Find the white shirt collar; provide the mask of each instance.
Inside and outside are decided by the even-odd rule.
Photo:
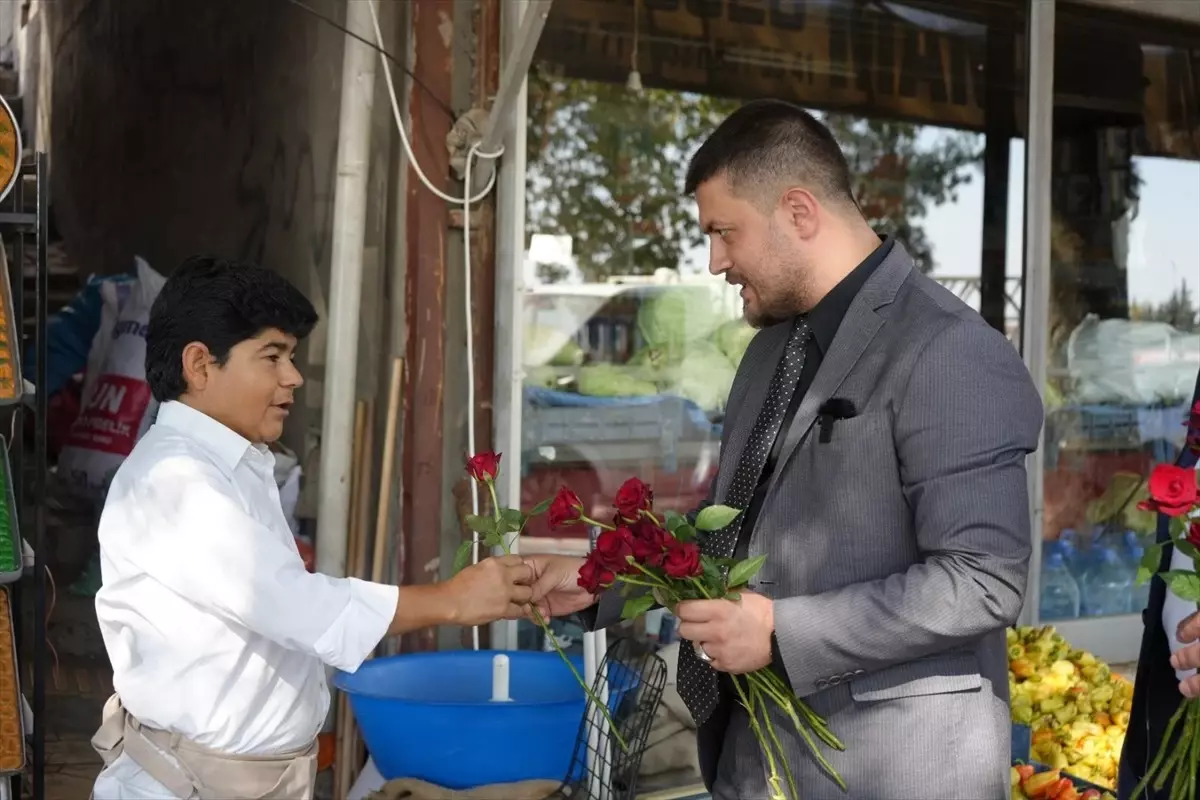
[[[265,446],[253,444],[247,439],[213,418],[180,401],[167,401],[159,407],[156,423],[170,428],[194,440],[212,452],[230,470],[234,470],[251,449],[264,454],[269,452]]]

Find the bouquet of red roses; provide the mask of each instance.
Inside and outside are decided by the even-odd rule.
[[[734,601],[767,560],[764,555],[742,560],[713,558],[703,554],[698,539],[701,532],[717,532],[732,523],[742,511],[718,504],[701,509],[694,522],[670,510],[660,517],[654,512],[652,488],[634,477],[622,484],[614,499],[615,515],[611,525],[585,517],[581,500],[564,486],[548,507],[551,528],[580,523],[603,530],[579,574],[579,586],[594,594],[620,584],[619,590],[626,599],[621,613],[624,620],[640,616],[657,604],[673,611],[680,601],[723,599]],[[769,666],[744,675],[730,675],[740,701],[748,712],[752,729],[768,765],[771,800],[798,798],[795,782],[769,712],[773,706],[787,716],[820,764],[845,791],[844,781],[820,751],[817,739],[837,751],[845,749],[823,720]]]
[[[1169,722],[1159,750],[1149,769],[1131,796],[1139,797],[1152,780],[1156,790],[1162,790],[1170,779],[1172,786],[1171,799],[1195,800],[1200,759],[1200,699],[1184,698]],[[1200,553],[1200,494],[1196,470],[1173,465],[1161,464],[1154,468],[1148,480],[1149,499],[1138,505],[1141,509],[1163,514],[1170,518],[1171,546],[1195,561]],[[1194,563],[1192,570],[1167,570],[1159,573],[1173,594],[1188,603],[1200,603],[1200,573]],[[1154,544],[1146,547],[1137,577],[1138,584],[1148,581],[1160,567],[1164,545]],[[1185,446],[1200,454],[1200,400],[1191,409],[1185,424],[1189,427]],[[1181,731],[1173,747],[1169,745],[1177,728]]]

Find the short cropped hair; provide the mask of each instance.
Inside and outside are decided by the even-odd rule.
[[[155,399],[161,402],[177,399],[188,390],[182,367],[182,351],[191,342],[203,343],[218,363],[223,365],[234,346],[273,327],[302,340],[310,334],[319,317],[311,303],[299,290],[277,273],[259,266],[210,256],[195,256],[187,259],[170,275],[152,306],[148,326],[145,363],[147,380]]]
[[[728,116],[693,155],[685,178],[685,194],[692,195],[701,184],[722,175],[728,181],[734,192],[749,199],[772,203],[787,185],[803,185],[824,202],[856,209],[849,168],[840,147],[828,128],[803,108],[783,101],[767,99],[747,103]]]

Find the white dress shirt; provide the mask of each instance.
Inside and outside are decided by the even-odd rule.
[[[1168,589],[1163,606],[1162,616],[1164,629],[1171,653],[1173,654],[1187,645],[1179,642],[1176,636],[1177,627],[1185,618],[1197,610],[1197,604],[1183,601]],[[1184,570],[1190,572],[1195,570],[1193,559],[1184,554],[1177,548],[1172,548],[1172,555],[1169,568],[1173,570]],[[1180,681],[1198,672],[1194,669],[1180,670],[1176,669],[1176,675]],[[1196,467],[1200,471],[1200,464]]]
[[[114,673],[114,686],[128,712],[146,725],[176,733],[209,748],[240,755],[271,755],[306,748],[321,730],[330,703],[325,665],[353,673],[380,642],[394,616],[398,587],[307,573],[282,510],[273,473],[274,457],[265,446],[255,445],[218,422],[178,401],[162,404],[156,421],[114,475],[99,525],[103,585],[96,597],[97,616]],[[169,797],[163,788],[123,754],[96,779],[95,800]]]

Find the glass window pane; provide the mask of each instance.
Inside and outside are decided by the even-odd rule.
[[[681,191],[688,158],[726,115],[747,100],[772,96],[806,107],[828,124],[847,154],[862,212],[879,232],[901,240],[920,268],[947,286],[1019,346],[1022,260],[1023,131],[1024,2],[999,0],[962,9],[953,1],[865,4],[852,0],[737,2],[682,0],[573,0],[554,4],[529,77],[522,471],[522,505],[529,506],[569,484],[595,518],[611,518],[610,500],[623,480],[634,474],[652,483],[658,508],[687,512],[703,500],[717,468],[726,396],[751,330],[742,320],[739,291],[708,271],[708,245],[696,222],[695,204]],[[588,546],[583,530],[549,531],[543,518],[530,523],[528,534],[542,539],[574,537],[577,550]]]
[[[1047,367],[1043,553],[1040,619],[1047,621],[1138,613],[1145,605],[1149,587],[1132,585],[1143,544],[1153,538],[1154,516],[1136,509],[1147,493],[1141,479],[1155,462],[1173,459],[1184,442],[1183,417],[1200,369],[1200,234],[1200,129],[1197,114],[1199,52],[1196,31],[1174,30],[1141,18],[1060,4],[1056,25],[1051,241],[1051,288]]]

